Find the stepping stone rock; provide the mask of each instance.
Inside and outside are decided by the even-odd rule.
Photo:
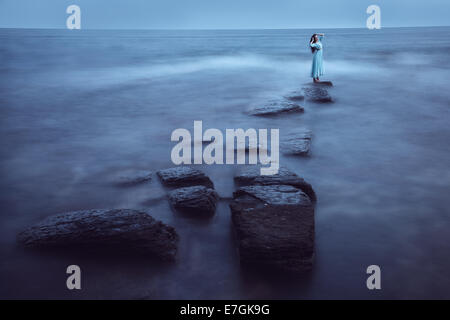
[[[294,101],[302,101],[306,98],[305,97],[302,92],[298,91],[295,91],[289,94],[285,97],[287,100]]]
[[[246,153],[250,153],[250,151],[253,151],[257,153],[260,151],[258,150],[266,151],[266,152],[270,150],[270,142],[269,144],[268,142],[266,146],[263,146],[258,140],[258,136],[256,135],[255,137],[251,136],[245,139],[245,144],[244,146],[240,146],[236,143],[233,144],[233,148],[234,152],[244,151]],[[229,151],[229,148],[226,144],[226,151]]]
[[[172,206],[178,211],[187,213],[193,216],[209,216],[214,214],[216,209],[216,204],[219,198],[217,193],[213,189],[202,186],[193,186],[191,187],[180,188],[170,192],[169,196],[169,200]]]
[[[327,90],[322,88],[318,86],[312,85],[314,86],[304,87],[303,89],[305,93],[306,99],[309,101],[320,103],[329,103],[333,102],[333,101]]]
[[[128,169],[119,172],[114,175],[112,180],[114,185],[125,187],[132,186],[140,184],[151,181],[152,179],[152,174],[154,174],[150,171],[140,170]]]
[[[235,182],[240,186],[244,186],[261,185],[265,186],[272,185],[290,185],[300,189],[302,191],[310,198],[312,202],[316,202],[316,195],[311,185],[302,178],[298,176],[295,173],[284,167],[280,167],[279,172],[274,175],[264,175],[266,176],[260,174],[260,168],[257,166],[252,166],[246,168],[239,174],[234,177]]]
[[[305,131],[303,132],[290,134],[287,138],[285,138],[281,144],[281,149],[283,153],[287,154],[303,156],[307,156],[309,154],[311,145],[312,135],[312,131]]]
[[[332,87],[333,85],[334,84],[330,81],[319,81],[321,82],[313,83],[314,86],[325,86]]]
[[[214,188],[212,181],[202,172],[198,170],[185,166],[176,167],[162,170],[161,170],[156,173],[164,186],[171,187],[178,187],[176,188],[191,186],[202,185],[209,188]]]
[[[281,114],[290,113],[303,113],[304,111],[303,107],[291,102],[283,100],[278,101],[271,101],[264,105],[256,108],[250,111],[250,114],[256,116],[273,116]]]
[[[76,247],[102,250],[106,248],[117,250],[122,249],[127,252],[131,251],[141,255],[155,256],[165,260],[175,260],[179,238],[174,228],[166,225],[155,219],[145,212],[127,209],[113,209],[111,210],[89,210],[70,212],[49,217],[40,223],[25,230],[18,235],[18,242],[25,247],[34,248],[50,248],[59,247],[72,248]]]
[[[241,263],[258,267],[262,265],[288,272],[300,272],[310,270],[313,264],[314,254],[314,207],[308,196],[299,189],[289,185],[267,185],[265,186],[254,186],[242,187],[235,192],[230,206],[232,214],[232,219],[237,238],[239,254]]]

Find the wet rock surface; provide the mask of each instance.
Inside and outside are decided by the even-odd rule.
[[[306,98],[305,97],[303,93],[304,92],[299,91],[295,91],[290,93],[285,96],[286,99],[295,102],[302,101]]]
[[[282,141],[280,146],[283,153],[292,155],[305,156],[309,155],[311,147],[312,136],[312,132],[308,130],[304,131],[290,134],[286,137]]]
[[[233,195],[233,200],[230,205],[233,224],[236,234],[240,259],[241,263],[259,267],[263,265],[290,272],[300,272],[310,270],[313,264],[314,254],[314,207],[309,197],[298,188],[290,185],[256,185],[239,188]]]
[[[216,209],[216,205],[219,198],[217,193],[213,189],[202,186],[194,186],[190,187],[187,187],[174,190],[169,193],[169,200],[174,209],[178,211],[186,213],[194,217],[197,216],[210,216],[214,214]]]
[[[310,101],[318,103],[329,103],[333,102],[333,100],[326,89],[323,88],[319,85],[311,85],[303,88],[304,93],[307,100]]]
[[[290,185],[296,187],[302,191],[310,198],[312,202],[316,202],[316,195],[311,185],[302,178],[293,172],[288,169],[284,167],[280,167],[278,174],[264,176],[260,174],[260,168],[256,166],[252,166],[244,169],[238,174],[234,177],[235,183],[239,186],[244,186],[261,185],[265,186],[274,185]]]
[[[304,108],[295,103],[285,100],[272,100],[261,106],[253,109],[249,112],[251,115],[258,116],[272,116],[289,113],[304,113]]]
[[[161,181],[164,186],[177,188],[190,186],[201,185],[210,188],[214,188],[212,181],[202,172],[196,169],[184,166],[176,167],[158,171],[157,174]]]
[[[321,81],[319,82],[313,83],[313,85],[317,86],[321,86],[332,87],[333,85],[334,84],[330,81]]]
[[[270,142],[264,145],[258,142],[258,137],[257,135],[255,136],[249,136],[249,137],[245,139],[245,143],[242,145],[238,145],[238,143],[233,143],[233,148],[234,152],[243,152],[247,153],[253,152],[257,153],[261,151],[259,150],[266,152],[270,150]],[[226,146],[226,151],[228,151],[228,146]]]
[[[174,260],[176,253],[179,238],[174,228],[156,220],[145,212],[128,209],[104,209],[102,210],[87,210],[64,213],[49,217],[40,223],[25,230],[18,235],[18,242],[25,247],[32,248],[50,248],[63,247],[68,248],[87,247],[91,250],[108,248],[117,249],[123,249],[129,252],[134,252],[140,255],[147,255],[156,257],[166,260]]]

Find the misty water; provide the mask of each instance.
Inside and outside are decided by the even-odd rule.
[[[134,298],[138,299],[309,298],[450,298],[450,148],[449,106],[450,102],[450,28],[396,28],[370,31],[365,29],[220,31],[136,31],[0,30],[0,257],[0,298]],[[203,120],[203,128],[279,128],[281,137],[306,128],[314,133],[311,155],[305,158],[281,156],[280,163],[303,177],[313,185],[318,197],[316,209],[316,258],[313,272],[297,277],[283,277],[274,273],[261,275],[241,269],[236,252],[227,200],[221,201],[214,217],[207,221],[197,221],[171,211],[156,175],[152,182],[129,188],[119,188],[110,182],[113,176],[125,169],[155,170],[171,167],[171,132],[177,128],[193,129],[193,120]],[[142,257],[104,256],[69,251],[53,252],[26,251],[15,244],[18,232],[52,214],[92,208],[140,208],[177,229],[181,238],[177,263],[162,265]],[[268,118],[253,117],[244,113],[250,108],[298,89],[309,82],[311,55],[307,42],[313,32],[324,32],[325,79],[335,83],[329,91],[336,103],[323,105],[304,102],[305,113]],[[200,166],[213,180],[221,197],[229,198],[235,189],[233,178],[237,166]],[[72,292],[65,288],[66,266],[77,263],[82,269],[82,291]],[[382,291],[369,291],[366,287],[366,267],[375,264],[382,268]]]

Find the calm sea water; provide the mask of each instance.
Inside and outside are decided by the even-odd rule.
[[[309,30],[207,31],[126,31],[0,30],[0,298],[289,298],[450,298],[450,199],[449,140],[450,28],[432,28]],[[117,188],[108,183],[115,172],[128,168],[157,170],[171,166],[171,131],[177,128],[192,129],[194,120],[202,120],[204,128],[280,128],[281,135],[308,127],[315,134],[310,158],[281,157],[281,164],[293,170],[313,184],[319,198],[316,213],[316,266],[311,274],[292,279],[247,274],[240,269],[233,242],[229,208],[226,202],[221,202],[214,218],[206,223],[198,223],[171,212],[158,181],[134,188]],[[159,267],[143,259],[103,258],[71,253],[29,253],[15,246],[15,236],[20,230],[52,214],[81,208],[149,208],[152,215],[176,227],[181,238],[178,263]],[[243,113],[251,106],[299,88],[309,80],[311,54],[308,48],[309,37],[316,31],[324,32],[325,78],[336,84],[329,92],[337,102],[331,105],[304,104],[305,113],[268,119],[247,116]],[[213,180],[221,196],[229,197],[234,189],[232,177],[237,168],[230,166],[203,167]],[[83,291],[70,293],[65,287],[65,268],[70,264],[79,264],[83,272]],[[374,263],[382,267],[382,290],[374,293],[366,289],[366,268]]]

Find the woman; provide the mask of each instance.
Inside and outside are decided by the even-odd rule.
[[[315,83],[320,82],[320,80],[319,76],[323,76],[323,47],[321,42],[322,38],[323,40],[324,34],[315,34],[311,37],[310,41],[310,45],[313,56],[311,75],[312,78]]]

